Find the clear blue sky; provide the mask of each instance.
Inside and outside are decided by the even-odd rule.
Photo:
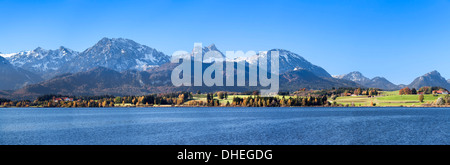
[[[33,49],[40,46],[46,49],[55,49],[62,45],[80,52],[91,46],[103,37],[119,37],[128,38],[157,49],[169,55],[178,50],[192,50],[194,42],[201,42],[205,45],[215,43],[220,50],[251,50],[260,51],[275,48],[287,49],[301,55],[311,62],[324,68],[333,75],[342,74],[358,70],[368,77],[383,76],[395,83],[409,83],[416,77],[436,69],[446,78],[450,80],[450,0],[442,0],[310,0],[282,1],[200,0],[188,1],[168,0],[164,1],[100,0],[31,1],[17,0],[0,0],[0,52],[7,53]]]

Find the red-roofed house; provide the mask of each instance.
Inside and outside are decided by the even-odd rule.
[[[70,98],[66,97],[65,96],[64,101],[73,101],[73,98]]]
[[[54,97],[53,102],[55,102],[64,101],[60,98],[55,98]]]
[[[434,91],[435,94],[446,94],[444,95],[448,94],[448,91]]]

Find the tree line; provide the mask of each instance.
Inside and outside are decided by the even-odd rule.
[[[110,95],[94,96],[74,96],[76,97],[57,95],[47,95],[39,96],[36,100],[32,101],[27,100],[17,101],[13,101],[6,99],[0,99],[0,105],[4,107],[104,107],[127,106],[133,106],[168,105],[178,105],[182,104],[188,100],[192,98],[192,94],[188,92],[178,92],[174,93],[154,94],[142,96],[131,96],[115,97]],[[65,101],[64,98],[69,98],[74,101]]]
[[[437,91],[443,91],[441,92],[448,91],[447,89],[440,87],[434,87],[424,86],[426,87],[422,87],[418,90],[415,88],[410,89],[409,87],[401,88],[403,89],[399,90],[399,95],[408,95],[425,94],[436,94]]]
[[[0,99],[0,106],[5,107],[74,107],[125,107],[140,107],[164,105],[209,106],[231,106],[254,107],[269,107],[292,106],[318,106],[331,105],[328,101],[326,96],[312,96],[302,97],[296,96],[268,97],[264,97],[248,95],[248,97],[238,97],[234,96],[232,100],[228,100],[229,96],[228,92],[206,93],[206,100],[198,100],[194,99],[193,94],[189,92],[178,92],[174,93],[154,94],[140,96],[119,96],[117,97],[109,95],[95,96],[78,96],[74,97],[59,95],[44,95],[39,97],[33,101],[26,100],[20,101],[13,101],[6,99]],[[66,101],[68,97],[71,101]],[[237,93],[233,93],[235,96]]]
[[[233,97],[233,100],[231,104],[227,103],[226,105],[229,106],[233,106],[254,107],[272,107],[299,106],[318,106],[331,105],[327,100],[327,96],[311,97],[313,96],[305,97],[292,97],[286,98],[283,96],[282,98],[274,97],[262,97],[256,96],[254,97],[251,96],[243,98],[237,97]]]

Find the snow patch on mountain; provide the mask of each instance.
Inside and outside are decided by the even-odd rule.
[[[264,51],[252,56],[248,57],[238,57],[233,60],[237,62],[241,61],[245,61],[251,65],[257,65],[259,57],[264,57],[268,59],[270,59],[273,51],[278,51],[279,57],[279,73],[283,73],[291,71],[300,69],[300,68],[311,72],[320,77],[331,77],[331,76],[327,71],[322,68],[311,63],[299,55],[284,49],[272,49],[268,51]]]
[[[10,62],[10,63],[16,67],[20,67],[38,74],[42,75],[47,73],[56,71],[56,70],[79,54],[78,52],[69,49],[64,47],[60,47],[59,49],[53,50],[47,50],[39,47],[31,51],[23,51],[16,53],[9,54],[3,56],[8,56],[7,58]]]
[[[111,69],[118,71],[133,70],[137,70],[141,71],[164,64],[169,62],[170,57],[161,52],[147,46],[139,44],[132,40],[121,38],[102,38],[98,43],[79,54],[72,62],[68,62],[65,66],[61,68],[59,72],[63,73],[66,72],[73,72],[86,71],[92,68],[99,66]]]
[[[357,71],[355,71],[347,74],[339,75],[335,75],[332,77],[339,79],[349,80],[357,83],[365,87],[372,88],[377,88],[387,90],[395,90],[399,89],[399,86],[392,83],[383,77],[375,77],[371,79],[370,79],[366,77],[361,73]]]

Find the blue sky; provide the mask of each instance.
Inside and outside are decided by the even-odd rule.
[[[80,52],[93,45],[103,37],[119,37],[128,38],[157,49],[169,55],[178,50],[191,50],[195,41],[207,45],[213,43],[222,51],[233,50],[251,50],[260,51],[276,48],[286,49],[301,55],[311,62],[324,68],[333,75],[342,74],[354,71],[360,71],[368,77],[383,76],[394,83],[410,83],[414,78],[433,70],[437,70],[446,78],[450,80],[450,0],[442,0],[302,0],[293,1],[283,0],[272,1],[202,0],[185,1],[177,0],[154,1],[112,0],[73,0],[57,1],[46,0],[40,1],[0,0],[0,52],[11,53],[23,50],[31,50],[39,46],[48,49],[55,49],[62,45]]]

